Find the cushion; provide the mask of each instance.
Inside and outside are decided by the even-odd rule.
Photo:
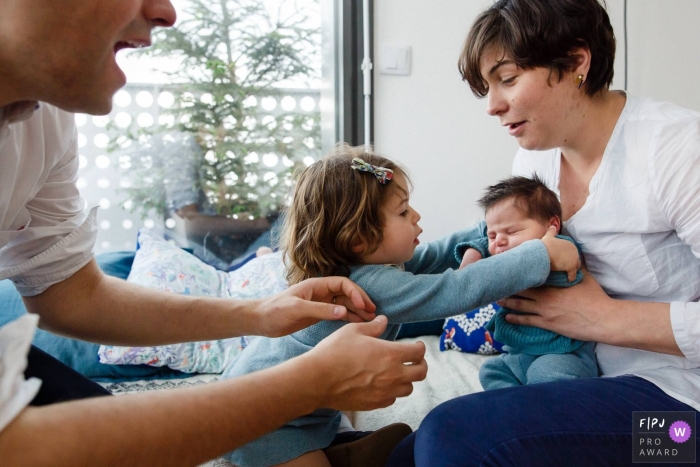
[[[455,350],[462,352],[473,353],[485,355],[489,355],[502,352],[503,345],[493,339],[489,332],[483,328],[501,308],[498,304],[493,303],[486,306],[446,319],[443,327],[444,331],[440,338],[440,351]]]
[[[143,229],[138,235],[138,249],[127,281],[151,288],[186,295],[206,296],[239,299],[256,299],[270,296],[287,288],[282,254],[278,252],[252,259],[234,271],[226,272],[218,270],[178,247]],[[100,362],[116,365],[135,364],[145,364],[153,366],[165,366],[185,372],[210,373],[221,373],[239,353],[249,344],[251,337],[245,336],[227,339],[148,347],[101,346],[98,353]]]
[[[121,382],[151,378],[166,379],[188,376],[186,374],[166,368],[156,368],[144,365],[119,366],[105,365],[100,363],[97,358],[98,344],[62,337],[43,330],[39,329],[34,336],[33,344],[83,375],[97,381],[110,382]],[[19,294],[10,280],[1,280],[0,285],[0,326],[16,319],[27,312]],[[116,252],[97,255],[96,260],[105,273],[124,279],[128,275],[134,256],[134,252]]]

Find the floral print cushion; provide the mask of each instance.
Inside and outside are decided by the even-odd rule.
[[[499,353],[503,351],[503,344],[495,340],[484,327],[493,317],[500,308],[499,304],[493,303],[486,306],[446,319],[443,328],[443,332],[440,338],[440,351],[455,350],[462,352],[489,355]]]
[[[127,280],[150,288],[186,295],[208,296],[237,299],[253,299],[267,297],[288,288],[284,276],[284,266],[281,253],[277,252],[253,259],[233,272],[220,271],[203,262],[191,254],[142,229],[138,237],[138,247],[132,268]],[[221,373],[250,342],[252,337],[245,336],[227,339],[148,347],[100,346],[98,354],[100,363],[120,365],[133,364],[145,364],[153,366],[165,366],[188,373]]]

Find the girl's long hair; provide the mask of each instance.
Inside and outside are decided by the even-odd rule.
[[[390,160],[367,150],[364,146],[352,147],[346,144],[340,144],[329,154],[303,170],[298,179],[292,202],[285,215],[280,241],[280,246],[284,253],[287,281],[292,285],[309,278],[349,274],[348,266],[360,265],[364,256],[377,250],[383,239],[384,214],[382,209],[389,194],[400,187],[393,180],[381,185],[373,174],[352,169],[352,158],[359,158],[370,164],[394,170],[394,175],[402,174],[410,184],[406,171]]]

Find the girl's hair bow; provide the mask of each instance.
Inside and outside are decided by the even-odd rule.
[[[370,164],[359,158],[353,158],[351,168],[357,170],[364,172],[368,172],[374,174],[380,184],[385,184],[393,179],[393,170],[386,168]]]

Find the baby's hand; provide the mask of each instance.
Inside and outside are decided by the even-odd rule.
[[[461,263],[459,269],[462,269],[468,265],[476,262],[483,258],[477,249],[472,248],[468,248],[465,252]]]
[[[550,269],[553,271],[566,271],[569,282],[575,280],[577,271],[581,266],[578,250],[572,242],[556,238],[556,228],[552,225],[542,239],[548,251],[550,262]]]

